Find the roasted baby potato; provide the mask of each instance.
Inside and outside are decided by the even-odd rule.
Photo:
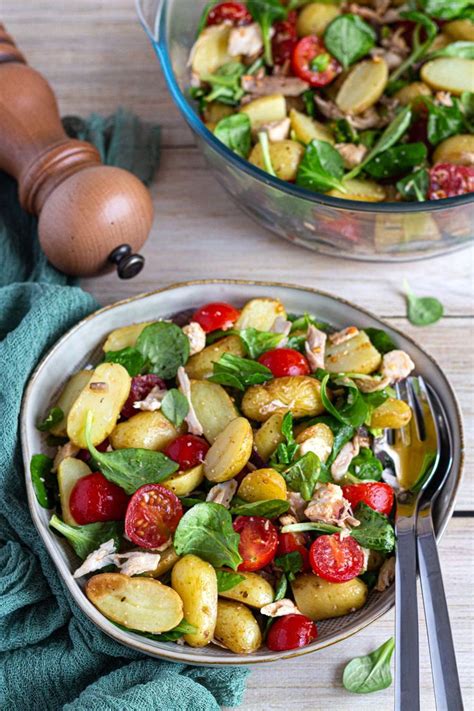
[[[300,112],[295,109],[291,109],[290,114],[291,127],[295,134],[296,139],[306,144],[310,143],[313,139],[326,141],[331,144],[335,143],[333,135],[331,131],[328,127],[312,118]]]
[[[203,464],[200,464],[188,470],[179,472],[173,475],[160,484],[173,491],[178,496],[187,496],[200,485],[204,478]]]
[[[253,328],[263,331],[269,331],[272,327],[277,317],[285,317],[286,313],[283,305],[278,299],[264,298],[257,298],[249,301],[243,308],[235,326],[237,329],[242,330],[248,328]]]
[[[433,154],[433,163],[447,163],[470,166],[474,166],[474,135],[468,134],[464,134],[451,137],[441,142],[436,148]]]
[[[205,438],[212,444],[218,436],[232,420],[236,419],[239,414],[236,407],[227,392],[221,385],[204,380],[191,380],[191,397],[193,406],[197,417],[202,426]]]
[[[365,60],[354,65],[348,76],[344,81],[336,97],[336,104],[343,113],[355,115],[362,113],[375,104],[380,98],[383,93],[387,83],[388,77],[388,67],[385,61],[377,57],[377,61],[373,60]]]
[[[431,96],[432,93],[430,88],[423,82],[417,81],[418,82],[413,82],[401,88],[394,94],[394,98],[398,100],[403,105],[409,105],[415,108],[424,104],[420,101],[424,97]]]
[[[421,69],[421,76],[424,82],[429,85],[432,89],[438,90],[447,91],[455,95],[461,95],[464,91],[472,92],[473,88],[474,66],[474,60],[467,59],[459,57],[442,57],[431,60],[425,63]]]
[[[281,474],[271,468],[253,470],[244,476],[238,490],[238,496],[248,502],[254,502],[269,499],[279,499],[287,501],[287,488],[285,480]]]
[[[179,595],[171,588],[151,578],[141,577],[131,577],[118,573],[102,573],[95,575],[88,580],[85,589],[86,595],[105,617],[129,629],[157,634],[171,630],[179,624],[183,618],[183,603]]]
[[[233,114],[234,112],[234,108],[228,105],[221,103],[217,101],[206,103],[203,109],[203,116],[206,123],[210,123],[217,124],[221,120]]]
[[[288,181],[295,181],[300,163],[303,157],[305,149],[299,142],[288,139],[268,144],[271,162],[274,170],[278,178]],[[259,143],[254,146],[251,152],[248,159],[250,163],[254,164],[262,170],[266,170],[263,156],[262,145]]]
[[[291,584],[296,604],[301,613],[315,621],[336,617],[343,616],[359,609],[364,605],[367,599],[368,591],[366,584],[358,578],[342,583],[332,583],[312,574],[299,574]]]
[[[188,622],[196,627],[196,632],[185,634],[184,639],[192,647],[204,647],[212,641],[216,625],[218,596],[217,589],[217,578],[215,570],[212,565],[196,556],[188,554],[181,558],[172,569],[171,580],[172,587],[178,594],[183,602],[184,617]]]
[[[340,8],[335,4],[329,4],[316,2],[312,2],[304,7],[299,14],[297,22],[297,30],[298,36],[317,35],[322,37],[326,28],[332,20],[340,14]]]
[[[244,576],[244,579],[232,588],[224,592],[220,592],[218,596],[244,603],[251,607],[260,608],[272,602],[274,598],[274,591],[269,582],[259,575],[251,572],[239,572],[240,575]]]
[[[395,429],[402,428],[410,422],[412,415],[411,407],[404,401],[392,398],[389,398],[381,405],[373,411],[370,424],[371,428],[393,428]]]
[[[343,192],[334,188],[326,194],[330,195],[330,196],[358,201],[369,202],[380,202],[385,200],[386,196],[386,192],[384,188],[373,180],[363,179],[358,178],[346,180],[343,182],[347,192]]]
[[[206,455],[204,463],[204,473],[207,479],[215,483],[227,481],[240,472],[247,463],[252,453],[253,435],[250,423],[243,417],[238,417],[228,424],[224,430],[219,434]]]
[[[251,125],[252,130],[255,134],[263,125],[281,121],[287,117],[287,110],[285,97],[281,94],[272,94],[255,99],[244,106],[240,109],[241,113],[248,115]]]
[[[148,411],[140,412],[136,411],[139,413],[129,419],[117,425],[110,435],[110,441],[113,448],[116,449],[139,448],[158,451],[165,449],[183,430],[183,428],[178,429],[159,411],[152,412]]]
[[[213,372],[213,363],[217,362],[221,356],[227,353],[237,356],[243,357],[245,353],[244,347],[239,336],[235,335],[230,335],[208,346],[198,353],[190,357],[185,368],[187,373],[190,378],[198,380],[208,378]]]
[[[285,440],[281,431],[283,416],[281,413],[276,413],[269,418],[256,432],[254,436],[254,446],[258,454],[264,461],[268,461],[271,456],[280,443]]]
[[[67,434],[70,440],[77,446],[81,448],[87,448],[85,437],[86,418],[89,411],[93,414],[91,433],[92,444],[96,445],[100,443],[110,435],[114,428],[123,406],[129,395],[131,383],[131,378],[127,371],[122,365],[115,363],[101,363],[94,371],[89,381],[81,392],[71,408],[67,420]]]
[[[218,24],[206,27],[199,36],[192,49],[190,60],[192,72],[200,77],[215,73],[218,68],[231,61],[240,61],[240,56],[235,57],[229,56],[228,49],[229,35],[232,27],[228,24]]]
[[[274,379],[263,385],[254,385],[247,389],[243,397],[241,407],[245,416],[259,422],[264,422],[275,413],[284,413],[290,411],[295,418],[322,414],[324,410],[320,394],[320,382],[310,376],[288,376]]]
[[[134,347],[139,336],[143,330],[154,322],[144,322],[142,323],[134,324],[116,329],[109,334],[104,344],[103,348],[104,352],[115,351],[121,350],[127,347]]]
[[[334,440],[334,436],[332,431],[325,423],[318,423],[307,428],[300,432],[296,438],[296,442],[300,444],[300,451],[305,453],[309,451],[313,452],[323,463],[328,459],[332,451]]]
[[[237,654],[248,654],[257,650],[262,645],[262,635],[258,624],[252,612],[244,605],[238,602],[227,600],[219,599],[218,604],[217,622],[214,635],[216,640],[232,651]]]
[[[325,358],[325,369],[331,373],[342,373],[349,372],[367,374],[374,372],[380,365],[382,360],[381,354],[377,351],[364,331],[360,332],[348,340],[337,345],[329,344],[326,349]]]
[[[71,457],[67,457],[60,462],[57,473],[59,491],[62,515],[62,517],[65,523],[76,527],[78,524],[71,513],[69,503],[71,493],[78,480],[91,473],[91,470],[87,464],[81,460]]]
[[[469,19],[461,19],[445,23],[443,26],[443,32],[447,34],[452,40],[467,41],[474,42],[474,22]]]
[[[146,572],[146,573],[141,574],[147,577],[159,578],[169,571],[175,564],[179,559],[179,557],[176,552],[173,545],[171,545],[163,551],[160,555],[160,559],[155,569]]]
[[[67,417],[73,405],[82,391],[88,383],[92,376],[92,370],[81,370],[70,378],[66,384],[55,406],[60,408],[63,412],[64,416],[62,420],[51,428],[50,432],[56,436],[63,437],[67,436]]]

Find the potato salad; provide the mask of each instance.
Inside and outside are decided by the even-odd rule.
[[[474,192],[474,9],[471,0],[414,0],[361,0],[357,2],[333,0],[248,0],[244,2],[209,2],[204,10],[190,57],[190,92],[208,129],[233,152],[272,176],[329,196],[367,202],[438,200]]]
[[[253,298],[241,308],[228,303],[209,303],[168,320],[132,324],[113,331],[104,342],[102,362],[73,374],[39,426],[51,455],[35,454],[31,462],[32,483],[40,505],[51,510],[50,530],[70,543],[73,570],[90,602],[115,625],[159,641],[184,643],[198,648],[214,643],[238,654],[251,654],[263,645],[276,652],[307,646],[317,637],[317,621],[355,613],[374,595],[392,585],[394,573],[394,489],[399,485],[392,469],[378,447],[384,429],[405,427],[413,416],[409,405],[395,396],[393,385],[414,370],[414,364],[383,329],[335,328],[313,314],[289,314],[279,299]]]

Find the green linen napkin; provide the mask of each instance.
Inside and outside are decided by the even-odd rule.
[[[0,708],[12,711],[97,711],[149,711],[156,709],[183,711],[214,711],[221,705],[234,706],[241,702],[247,671],[241,668],[199,668],[152,659],[118,644],[99,631],[79,610],[64,587],[34,527],[28,511],[19,441],[18,424],[23,391],[32,370],[45,351],[71,326],[97,307],[96,301],[48,263],[38,244],[35,219],[21,211],[17,199],[15,182],[0,172],[0,361],[1,365],[0,404]],[[93,140],[107,163],[131,169],[145,182],[150,182],[157,161],[159,140],[158,128],[142,126],[133,115],[121,111],[107,119],[94,115],[86,122],[73,117],[64,121],[70,135]]]

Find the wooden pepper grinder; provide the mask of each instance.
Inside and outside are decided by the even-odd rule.
[[[90,276],[101,272],[115,264],[120,278],[131,278],[141,271],[145,259],[135,252],[146,240],[153,220],[153,207],[150,195],[142,183],[132,174],[122,169],[102,165],[98,151],[91,143],[70,139],[63,130],[55,97],[49,85],[41,75],[26,64],[25,58],[0,23],[0,168],[18,180],[20,201],[23,208],[39,217],[38,229],[41,246],[52,264],[69,275]]]

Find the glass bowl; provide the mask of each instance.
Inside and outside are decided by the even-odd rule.
[[[198,145],[219,182],[243,211],[267,228],[290,241],[328,255],[375,261],[405,261],[449,253],[470,244],[474,237],[474,194],[421,203],[373,203],[341,199],[311,192],[273,177],[239,157],[213,136],[200,119],[194,102],[188,98],[189,72],[187,65],[190,50],[195,40],[198,21],[207,0],[136,0],[138,14],[157,54],[171,95],[194,134]]]

